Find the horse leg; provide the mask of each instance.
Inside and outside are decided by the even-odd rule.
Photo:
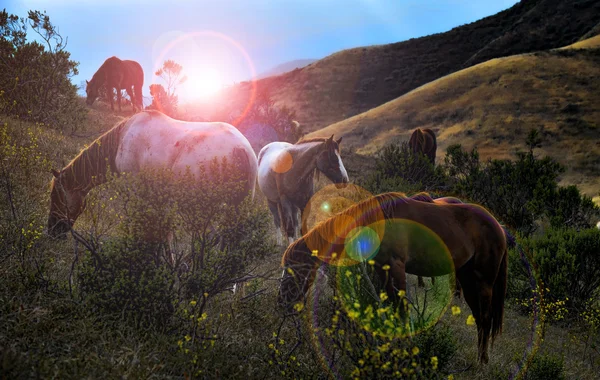
[[[288,239],[288,245],[292,243],[294,238],[297,220],[294,207],[291,201],[285,197],[282,197],[280,202],[281,208],[281,216],[286,235]]]
[[[137,107],[136,103],[136,99],[134,98],[133,89],[132,87],[128,87],[127,89],[126,87],[126,91],[130,98],[134,112],[136,111]]]
[[[455,290],[454,295],[455,297],[460,298],[462,289],[461,290],[461,285],[459,281],[458,280],[458,276],[456,276],[455,286]]]
[[[136,99],[136,103],[140,112],[143,108],[143,102],[142,87],[140,86],[133,86],[134,90],[134,94]]]
[[[273,216],[275,227],[276,225],[277,233],[277,243],[280,247],[283,243],[283,235],[281,229],[281,220],[280,218],[279,203],[268,200],[268,206]]]
[[[117,95],[117,104],[120,112],[122,111],[121,106],[121,91],[120,89],[116,89]]]
[[[469,262],[458,271],[458,276],[467,304],[470,307],[477,326],[477,337],[478,359],[481,363],[487,363],[488,359],[487,350],[487,343],[491,327],[491,320],[489,310],[492,301],[491,292],[491,288],[486,288],[486,286],[476,279],[476,275],[472,268],[473,264]],[[487,307],[487,312],[483,309]],[[486,328],[486,322],[488,327]]]
[[[113,93],[113,89],[112,86],[109,90],[107,87],[107,92],[110,102],[111,107],[111,111],[114,111],[114,104]]]
[[[422,276],[418,276],[418,286],[421,288],[425,287],[424,281]]]

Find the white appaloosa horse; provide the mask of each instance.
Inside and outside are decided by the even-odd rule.
[[[50,212],[48,220],[48,233],[55,237],[64,237],[84,208],[85,197],[92,188],[106,181],[108,167],[115,173],[136,173],[148,169],[169,169],[176,173],[184,173],[188,167],[193,175],[198,176],[202,166],[206,166],[215,159],[227,158],[229,162],[237,164],[245,179],[245,186],[236,198],[240,201],[248,194],[254,195],[258,164],[256,156],[248,140],[234,126],[220,122],[186,122],[173,119],[157,111],[144,111],[120,123],[97,139],[60,171],[53,170],[54,177],[51,184],[51,195]]]

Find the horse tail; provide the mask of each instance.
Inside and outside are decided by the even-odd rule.
[[[233,159],[237,166],[238,173],[241,175],[242,179],[245,179],[246,181],[242,198],[237,200],[239,204],[246,195],[250,194],[253,199],[254,193],[257,177],[257,170],[256,157],[254,157],[254,165],[252,165],[251,158],[246,150],[242,148],[233,148]]]
[[[492,332],[491,336],[493,345],[496,336],[502,332],[502,328],[504,313],[504,305],[507,289],[508,263],[508,249],[504,249],[503,256],[494,286],[492,296]]]

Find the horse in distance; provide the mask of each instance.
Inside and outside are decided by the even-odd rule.
[[[80,152],[69,164],[60,171],[53,170],[54,177],[51,182],[50,209],[47,226],[49,235],[56,237],[65,237],[85,207],[85,197],[92,188],[106,182],[109,170],[115,173],[138,173],[143,170],[165,168],[182,175],[188,168],[195,177],[200,173],[202,166],[207,166],[215,159],[227,158],[229,162],[237,163],[244,178],[244,185],[235,196],[235,202],[241,202],[246,195],[254,196],[257,173],[257,158],[247,139],[234,127],[226,123],[216,122],[186,122],[173,119],[157,111],[144,111],[124,120],[98,138],[85,149]]]
[[[142,90],[144,79],[144,74],[141,66],[138,62],[131,60],[122,60],[114,56],[106,60],[95,73],[90,81],[86,81],[86,92],[87,96],[86,103],[91,106],[98,96],[99,90],[104,84],[109,95],[111,110],[114,111],[113,96],[113,87],[116,91],[118,108],[121,112],[121,90],[125,89],[131,100],[134,111],[143,109],[143,99]]]
[[[267,199],[269,208],[273,216],[275,225],[278,230],[278,243],[282,243],[281,227],[283,227],[289,243],[298,235],[300,215],[304,211],[314,193],[314,177],[320,172],[337,185],[349,183],[348,176],[340,155],[340,145],[342,138],[334,140],[333,135],[328,138],[315,138],[301,141],[295,144],[284,142],[273,142],[263,147],[258,156],[258,183],[261,190]]]
[[[435,164],[437,145],[435,133],[430,129],[423,129],[417,128],[413,133],[410,138],[409,142],[409,146],[413,153],[418,154],[422,154],[426,156],[432,164]]]
[[[288,247],[282,258],[283,274],[277,301],[287,310],[292,310],[295,303],[305,300],[316,273],[321,264],[346,266],[358,264],[369,259],[373,260],[389,298],[397,301],[400,296],[398,290],[406,290],[406,273],[430,277],[448,274],[455,270],[462,287],[465,299],[475,318],[478,334],[478,358],[481,363],[488,363],[488,340],[493,340],[502,330],[508,271],[507,240],[503,228],[488,211],[478,205],[429,203],[411,199],[400,193],[385,193],[367,199],[317,225]],[[409,227],[417,225],[425,227],[440,239],[452,265],[440,265],[439,259],[423,239]],[[370,241],[353,243],[354,236],[360,236],[363,228],[373,232],[365,235]],[[386,278],[388,271],[391,281]]]

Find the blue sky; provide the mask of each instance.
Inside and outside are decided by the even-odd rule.
[[[347,48],[395,42],[446,31],[496,13],[515,4],[515,0],[307,0],[39,0],[2,1],[8,12],[24,16],[29,9],[46,10],[51,20],[68,39],[67,49],[75,60],[79,62],[79,74],[71,80],[76,84],[90,78],[106,58],[115,55],[122,59],[138,60],[145,70],[144,95],[149,96],[148,85],[161,82],[153,74],[157,66],[166,59],[172,59],[180,63],[190,80],[179,89],[181,98],[192,98],[201,84],[211,82],[212,86],[227,84],[249,79],[253,72],[259,74],[281,63],[297,59],[312,58],[318,59]]]

